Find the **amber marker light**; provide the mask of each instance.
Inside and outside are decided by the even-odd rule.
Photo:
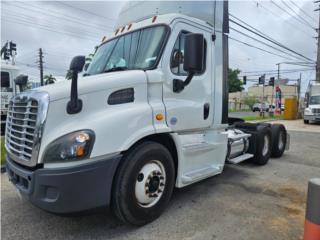
[[[85,148],[84,145],[80,145],[76,147],[76,155],[77,157],[81,157],[84,156],[85,152]]]
[[[127,30],[130,30],[132,26],[132,23],[130,23],[127,28]]]
[[[156,21],[157,17],[158,16],[154,16],[152,19],[152,23],[154,23]]]
[[[156,115],[156,119],[159,121],[163,120],[164,116],[163,118],[163,114],[160,113]]]

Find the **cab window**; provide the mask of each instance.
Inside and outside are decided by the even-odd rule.
[[[180,76],[185,76],[189,74],[183,69],[184,58],[184,54],[185,36],[190,32],[184,31],[182,31],[179,35],[177,39],[173,48],[173,49],[170,62],[170,67],[173,74]],[[206,65],[206,42],[205,40],[204,46],[205,50],[204,59],[204,65],[203,72],[196,75],[200,75],[205,71]]]
[[[1,71],[1,90],[2,92],[6,92],[10,91],[10,77],[9,72]]]

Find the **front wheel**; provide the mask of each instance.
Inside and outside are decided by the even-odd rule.
[[[309,124],[309,120],[304,120],[304,124]]]
[[[122,221],[135,225],[143,225],[154,220],[159,217],[167,205],[171,197],[174,188],[175,176],[174,163],[170,152],[161,144],[153,142],[144,142],[130,150],[125,156],[117,172],[113,188],[112,201],[112,207],[115,214]]]

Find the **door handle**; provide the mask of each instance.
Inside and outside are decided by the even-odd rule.
[[[210,110],[210,104],[209,103],[205,103],[203,109],[203,117],[205,121],[207,118],[208,118]]]

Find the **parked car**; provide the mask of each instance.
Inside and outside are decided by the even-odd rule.
[[[253,113],[254,112],[258,111],[256,112],[260,112],[262,110],[268,112],[269,110],[269,104],[267,103],[255,103],[252,108]]]

